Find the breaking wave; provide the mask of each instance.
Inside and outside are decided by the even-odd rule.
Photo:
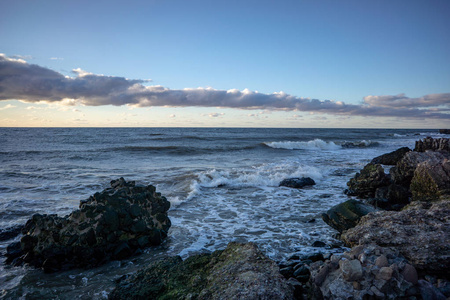
[[[342,148],[333,142],[327,142],[320,139],[315,139],[306,142],[296,141],[274,142],[268,142],[262,143],[271,148],[279,149],[296,150],[336,150]]]

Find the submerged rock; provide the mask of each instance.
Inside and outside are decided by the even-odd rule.
[[[109,299],[268,299],[294,299],[294,287],[286,281],[280,273],[277,265],[261,253],[254,243],[241,244],[237,243],[230,243],[225,250],[219,250],[209,254],[194,255],[183,261],[180,257],[171,257],[154,262],[127,278],[122,278],[118,283],[115,290],[109,295]]]
[[[392,152],[385,154],[379,156],[372,159],[371,163],[374,164],[391,165],[395,165],[402,159],[405,154],[411,151],[412,150],[407,147],[402,147]]]
[[[337,205],[328,210],[326,213],[322,214],[322,219],[329,225],[337,230],[342,233],[343,231],[353,227],[358,223],[361,218],[371,212],[375,212],[377,210],[372,206],[368,205],[356,200],[351,199],[343,203]]]
[[[358,225],[344,232],[341,236],[344,242],[351,246],[374,244],[387,247],[394,247],[419,271],[426,274],[432,274],[441,275],[448,277],[448,267],[450,264],[450,198],[444,200],[436,201],[431,203],[421,202],[414,202],[406,207],[401,212],[382,211],[373,213],[365,216],[361,219]]]
[[[36,267],[42,267],[45,271],[49,272],[76,267],[94,267],[112,259],[122,259],[128,257],[141,248],[160,244],[166,236],[171,224],[167,214],[170,204],[166,198],[157,193],[154,186],[136,186],[134,182],[127,182],[122,178],[111,182],[111,188],[95,194],[88,199],[80,202],[80,209],[64,217],[36,214],[28,221],[22,231],[24,235],[20,241],[21,253],[7,251],[7,262],[18,264],[25,262]]]
[[[284,179],[284,180],[280,182],[279,186],[282,186],[294,188],[302,188],[306,186],[316,185],[314,184],[316,184],[314,180],[308,177],[303,177],[301,178],[296,178]]]

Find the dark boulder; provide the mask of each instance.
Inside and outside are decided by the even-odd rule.
[[[353,196],[357,196],[361,198],[373,198],[375,195],[375,191],[379,188],[390,184],[390,180],[388,176],[384,173],[383,167],[379,164],[375,164],[369,163],[346,184],[350,188],[345,192],[349,195]]]
[[[261,253],[259,249],[252,243],[243,244],[235,243],[230,243],[225,250],[217,250],[211,254],[201,254],[192,256],[183,261],[180,257],[171,257],[153,262],[147,267],[130,276],[119,281],[114,291],[109,295],[109,299],[294,299],[294,288],[280,273],[277,265]]]
[[[411,194],[407,187],[395,184],[390,184],[390,185],[378,188],[375,193],[375,197],[367,200],[366,202],[376,207],[381,208],[385,210],[399,210],[409,203]]]
[[[170,204],[166,198],[157,193],[154,186],[138,186],[133,182],[127,182],[122,178],[111,182],[111,188],[106,189],[100,193],[96,193],[87,200],[81,201],[79,209],[64,217],[36,214],[27,222],[22,231],[23,235],[20,241],[22,255],[17,259],[17,252],[10,252],[8,260],[16,264],[25,262],[36,267],[40,267],[49,272],[76,267],[94,267],[112,259],[122,259],[128,257],[141,248],[160,244],[166,236],[171,224],[167,214]]]
[[[394,151],[374,158],[371,162],[373,164],[392,165],[396,165],[403,157],[406,153],[411,151],[412,150],[407,147],[403,147]]]
[[[314,184],[316,184],[314,180],[308,177],[303,177],[301,178],[296,178],[284,179],[284,180],[280,182],[279,186],[283,186],[293,188],[302,188],[306,186],[316,185]]]
[[[367,215],[368,213],[376,211],[374,207],[363,203],[359,201],[351,199],[343,203],[337,205],[328,210],[326,213],[322,214],[322,219],[329,225],[340,232],[347,230],[355,226],[363,216]]]
[[[411,192],[413,196],[413,200],[427,201],[431,201],[450,196],[450,159],[442,159],[442,157],[435,157],[419,164],[415,170],[410,186]]]
[[[450,134],[450,129],[441,129],[440,128],[439,133],[444,134]]]
[[[406,153],[404,157],[399,161],[395,167],[391,168],[390,173],[392,181],[397,184],[402,185],[409,188],[416,169],[419,164],[429,160],[436,161],[443,161],[450,158],[450,153],[446,152],[429,151],[425,152],[420,152],[413,151]]]

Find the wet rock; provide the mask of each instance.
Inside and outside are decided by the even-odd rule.
[[[385,210],[399,210],[410,202],[410,197],[411,193],[410,193],[409,189],[403,186],[395,184],[390,184],[390,185],[378,188],[375,193],[375,197],[367,200],[367,203]]]
[[[4,241],[9,240],[14,238],[20,234],[23,228],[23,225],[17,225],[19,226],[15,226],[3,229],[0,229],[0,241]]]
[[[369,198],[375,196],[375,192],[378,188],[389,185],[390,181],[389,177],[385,173],[383,168],[380,164],[376,164],[368,163],[361,171],[361,172],[356,174],[346,185],[350,188],[345,192],[349,195],[353,196],[357,196],[361,198]]]
[[[387,247],[395,247],[409,262],[413,266],[420,272],[424,274],[432,274],[448,276],[448,267],[450,263],[450,198],[429,203],[423,202],[414,202],[409,205],[399,212],[387,211],[376,212],[363,217],[357,226],[346,231],[341,236],[344,242],[351,246],[372,244],[373,243]]]
[[[410,187],[413,198],[413,200],[428,201],[436,200],[442,197],[450,196],[450,156],[447,158],[442,158],[442,155],[436,155],[436,157],[423,162],[418,165],[414,172]]]
[[[129,277],[119,281],[115,290],[109,295],[109,299],[250,299],[294,299],[294,286],[286,281],[280,273],[275,263],[263,255],[253,243],[244,244],[230,243],[225,250],[216,251],[211,254],[203,254],[192,256],[184,261],[179,257],[173,257],[153,262],[146,268]]]
[[[412,150],[407,147],[402,147],[392,152],[385,154],[379,156],[372,159],[371,163],[374,164],[391,165],[395,165],[402,159],[405,154],[411,151]]]
[[[450,134],[450,129],[441,129],[440,128],[439,133],[444,134]]]
[[[450,151],[450,139],[446,138],[444,138],[434,139],[430,137],[426,137],[426,138],[422,140],[416,141],[414,151],[420,152],[424,152],[428,150],[435,151]]]
[[[279,183],[279,186],[283,186],[293,188],[302,188],[306,186],[316,185],[314,184],[316,184],[314,180],[308,177],[304,177],[300,178],[295,178],[285,179]]]
[[[375,212],[377,210],[375,208],[369,205],[363,203],[352,199],[345,202],[335,206],[328,210],[326,213],[322,214],[322,218],[326,223],[340,232],[344,231],[355,226],[361,218],[371,212]]]
[[[94,267],[112,259],[122,259],[130,256],[141,248],[159,244],[166,236],[171,224],[167,214],[170,204],[166,198],[157,193],[154,186],[136,186],[134,182],[127,182],[122,178],[111,182],[111,187],[80,202],[80,209],[73,212],[69,216],[61,217],[54,215],[44,215],[36,214],[27,222],[22,231],[23,235],[20,241],[22,254],[19,260],[36,267],[43,267],[45,271],[49,272],[76,267]]]
[[[414,176],[414,172],[419,164],[429,160],[436,161],[442,161],[450,158],[450,154],[445,152],[432,152],[434,151],[420,152],[413,151],[406,153],[402,160],[398,162],[396,166],[390,169],[391,180],[395,183],[409,188],[411,181]]]

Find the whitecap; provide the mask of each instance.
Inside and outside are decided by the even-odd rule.
[[[295,141],[273,142],[268,142],[262,143],[269,147],[277,149],[298,150],[336,150],[341,148],[340,146],[331,141],[327,142],[320,139],[316,139],[305,142]]]

